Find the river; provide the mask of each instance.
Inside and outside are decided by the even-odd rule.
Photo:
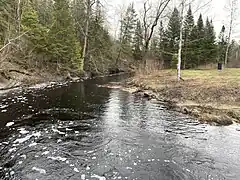
[[[119,89],[112,89],[96,86],[112,81],[120,81],[126,77],[114,76],[75,83],[67,83],[53,84],[43,88],[31,88],[7,94],[0,97],[0,179],[7,180],[90,180],[124,179],[135,180],[233,180],[240,179],[240,126],[235,124],[227,127],[219,127],[203,124],[185,115],[169,110],[160,102],[142,99]]]

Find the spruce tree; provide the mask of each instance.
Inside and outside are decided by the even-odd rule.
[[[178,47],[179,38],[180,32],[180,18],[179,11],[175,7],[174,10],[169,20],[167,29],[166,30],[165,34],[168,42],[166,46],[166,51],[173,54],[177,53]],[[171,63],[172,60],[174,59],[172,55],[171,58],[167,58],[164,63],[166,67],[170,67]]]
[[[133,55],[134,59],[138,61],[141,60],[142,60],[143,56],[142,58],[143,54],[142,56],[143,44],[143,32],[140,20],[138,20],[137,23],[134,36],[133,39]]]
[[[202,64],[204,64],[205,60],[204,59],[204,34],[205,36],[204,31],[204,25],[202,17],[202,14],[200,14],[197,22],[196,31],[196,35],[197,35],[194,45],[195,43],[195,47],[196,49],[195,54],[197,58],[197,63],[196,65],[198,66]]]
[[[207,17],[206,24],[204,32],[205,30],[204,35],[205,33],[204,45],[204,56],[205,64],[207,64],[212,63],[216,61],[216,46],[215,41],[216,37],[215,36],[214,27],[212,21],[209,21],[209,20]]]
[[[39,22],[39,18],[37,12],[34,8],[32,3],[30,2],[28,2],[23,6],[22,11],[22,21],[21,19],[22,30],[23,32],[27,32],[26,37],[27,35],[28,44],[29,46],[28,47],[29,49],[33,49],[34,52],[39,53],[45,53],[47,49],[47,28],[43,27]]]
[[[80,45],[77,43],[73,24],[73,20],[70,14],[68,2],[67,0],[54,0],[53,17],[54,22],[53,25],[50,30],[49,35],[49,52],[52,56],[52,62],[61,63],[78,66],[81,71],[83,70],[83,67],[81,63],[80,57],[78,57],[80,53],[79,52]]]
[[[224,25],[223,25],[220,32],[218,39],[218,62],[223,63],[224,63],[225,54],[227,43],[226,37],[225,35],[225,31],[226,29]]]
[[[183,46],[183,56],[182,60],[183,66],[182,64],[183,69],[190,68],[191,68],[191,63],[192,59],[194,59],[192,51],[194,51],[194,50],[191,43],[191,34],[193,30],[194,26],[194,18],[192,12],[191,7],[190,5],[186,15],[184,23],[183,36],[184,41]]]
[[[121,21],[120,37],[121,47],[122,45],[122,50],[124,53],[125,54],[129,56],[130,54],[130,57],[132,53],[130,50],[132,49],[133,43],[134,31],[136,26],[137,20],[137,15],[135,10],[134,5],[132,2],[128,7],[126,13],[124,17]]]

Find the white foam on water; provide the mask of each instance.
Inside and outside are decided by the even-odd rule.
[[[0,109],[4,109],[8,107],[10,105],[2,105],[1,104]]]
[[[34,142],[30,144],[29,143],[29,147],[33,147],[37,145],[37,144],[38,143]]]
[[[134,166],[137,166],[137,163],[134,162]]]
[[[23,155],[19,156],[25,159],[28,157],[25,155]]]
[[[94,175],[90,176],[93,178],[96,178],[100,180],[106,180],[106,178],[102,176]]]
[[[170,160],[163,160],[165,161],[163,162],[170,163]]]
[[[18,163],[20,166],[23,162],[24,161],[19,161]]]
[[[18,144],[24,143],[24,142],[29,140],[32,136],[33,135],[27,135],[26,137],[20,138],[15,140],[14,143],[20,143]]]
[[[97,159],[95,158],[97,157],[92,157],[93,160]]]
[[[41,132],[35,132],[37,133],[34,133],[31,135],[39,138],[41,136]]]
[[[10,126],[14,125],[14,122],[8,122],[6,125],[6,127],[10,127]]]
[[[13,171],[11,171],[10,174],[12,176],[16,173]]]
[[[46,155],[50,153],[49,151],[46,151],[42,153],[42,155]]]
[[[70,164],[70,167],[74,167],[74,165],[72,164]]]
[[[46,174],[46,170],[40,168],[34,167],[31,169],[34,171],[40,172],[38,173],[42,174]]]
[[[7,110],[5,109],[0,111],[3,113],[7,112]]]
[[[76,168],[74,168],[74,171],[78,173],[79,173],[79,170]]]
[[[64,162],[68,159],[67,158],[63,158],[59,156],[55,157],[47,157],[47,159],[50,159]]]
[[[86,169],[87,171],[90,170],[90,167],[87,166]]]
[[[29,133],[30,132],[24,129],[26,128],[22,128],[18,129],[19,133],[24,135]]]
[[[65,135],[65,133],[60,131],[56,129],[52,129],[52,131],[61,135]]]
[[[81,175],[81,180],[85,180],[86,179],[86,175],[84,174]]]
[[[133,169],[130,167],[126,167],[126,169],[131,170]]]
[[[9,152],[13,152],[16,151],[17,148],[15,147],[10,149],[9,148]]]
[[[62,140],[60,139],[58,139],[57,142],[58,143],[62,142]]]

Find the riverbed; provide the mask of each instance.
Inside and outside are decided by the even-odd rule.
[[[87,179],[106,180],[119,179],[142,180],[154,179],[159,180],[236,180],[240,178],[240,126],[236,124],[224,127],[218,127],[200,123],[196,119],[170,110],[162,103],[154,100],[150,101],[119,89],[112,89],[100,86],[110,82],[118,82],[127,78],[122,76],[99,78],[82,82],[54,83],[44,86],[34,87],[19,91],[11,92],[0,97],[0,179],[7,180],[83,180]]]

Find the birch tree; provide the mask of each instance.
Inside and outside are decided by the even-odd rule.
[[[181,60],[182,53],[182,49],[183,33],[183,27],[184,17],[183,13],[184,13],[185,0],[182,0],[181,5],[180,20],[181,18],[180,31],[179,45],[178,54],[178,58],[177,73],[177,77],[179,82],[181,79],[181,64],[182,58]]]
[[[237,8],[238,0],[230,0],[229,2],[230,12],[230,16],[229,29],[227,39],[227,46],[225,54],[225,65],[226,67],[228,62],[229,52],[230,46],[233,27],[234,21],[236,17],[236,12]]]

